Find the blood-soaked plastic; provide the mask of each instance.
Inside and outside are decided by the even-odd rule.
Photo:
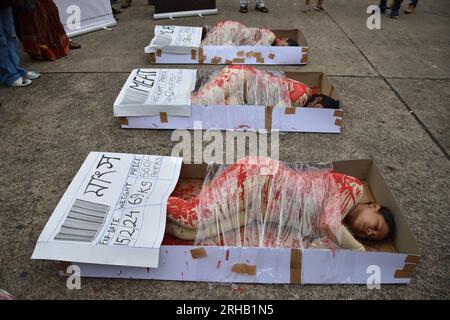
[[[271,46],[276,38],[275,34],[269,29],[248,27],[236,21],[226,20],[217,23],[209,30],[208,30],[202,42],[202,45],[222,45],[245,46],[259,45],[266,46]]]
[[[202,105],[255,105],[281,107],[304,106],[312,92],[308,86],[298,81],[288,78],[281,72],[259,70],[251,66],[235,65],[228,66],[219,71],[207,70],[199,70],[197,76],[197,84],[191,100],[193,104]]]
[[[335,248],[334,241],[340,242],[342,228],[341,201],[341,188],[333,175],[331,163],[305,163],[287,164],[267,158],[255,157],[243,159],[232,165],[210,165],[201,193],[198,197],[196,245],[209,246],[275,247],[299,248],[310,247]]]

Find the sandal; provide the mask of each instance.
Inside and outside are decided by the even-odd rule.
[[[248,7],[246,6],[240,6],[239,12],[242,13],[248,13]]]
[[[256,6],[255,9],[256,10],[264,13],[268,13],[270,11],[267,9],[268,8],[264,6],[260,7]]]
[[[78,49],[82,48],[81,47],[81,45],[77,43],[72,41],[73,40],[70,40],[69,45],[69,49],[73,50]]]

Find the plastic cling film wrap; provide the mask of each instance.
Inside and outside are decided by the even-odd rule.
[[[310,88],[303,83],[287,78],[282,72],[266,71],[262,71],[250,66],[245,66],[238,65],[234,66],[228,66],[219,71],[209,71],[198,72],[196,91],[192,95],[192,103],[200,105],[255,105],[285,107],[297,106],[304,106],[311,94]]]
[[[201,192],[198,196],[196,245],[208,246],[256,247],[289,248],[317,247],[328,248],[333,247],[334,240],[339,241],[342,228],[341,201],[339,186],[332,174],[332,167],[330,163],[308,163],[286,164],[266,158],[245,158],[232,165],[218,165],[210,166]]]
[[[208,30],[202,42],[202,46],[211,45],[231,45],[235,46],[254,45],[271,46],[276,38],[275,34],[268,29],[247,27],[237,21],[225,20],[217,23],[209,30]]]

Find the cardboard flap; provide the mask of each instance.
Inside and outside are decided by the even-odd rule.
[[[181,168],[182,158],[98,152],[91,152],[74,178],[51,216],[40,236],[32,257],[34,259],[45,259],[111,265],[146,267],[157,267],[159,260],[159,250],[165,231],[167,201],[178,180]]]
[[[155,116],[164,113],[169,116],[184,116],[189,117],[191,114],[191,94],[195,87],[196,77],[197,70],[183,69],[135,69],[131,73],[116,100],[114,104],[114,116],[118,117],[131,116]]]
[[[145,53],[155,53],[158,49],[162,50],[166,53],[181,54],[190,54],[192,49],[197,49],[200,47],[202,32],[203,28],[199,27],[179,26],[166,26],[156,25],[154,31],[155,36],[150,43],[145,49]]]

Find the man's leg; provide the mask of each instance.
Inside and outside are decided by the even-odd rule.
[[[379,5],[380,11],[383,15],[386,11],[387,7],[387,0],[381,0]]]
[[[248,8],[249,0],[240,0],[240,10],[238,10],[242,13],[246,13],[248,12]]]
[[[11,7],[4,9],[0,10],[0,82],[6,86],[10,86],[17,80],[27,74],[26,70],[20,67],[19,68],[20,60],[17,44],[17,39],[15,33]]]
[[[409,5],[407,9],[404,12],[404,13],[409,14],[411,14],[415,12],[415,9],[418,3],[418,0],[411,0]]]
[[[268,10],[265,5],[264,0],[256,0],[256,7],[255,5],[256,10],[264,13],[268,13]]]
[[[391,18],[397,19],[398,17],[399,19],[399,12],[401,5],[403,1],[404,0],[395,0],[394,4],[391,10]]]

